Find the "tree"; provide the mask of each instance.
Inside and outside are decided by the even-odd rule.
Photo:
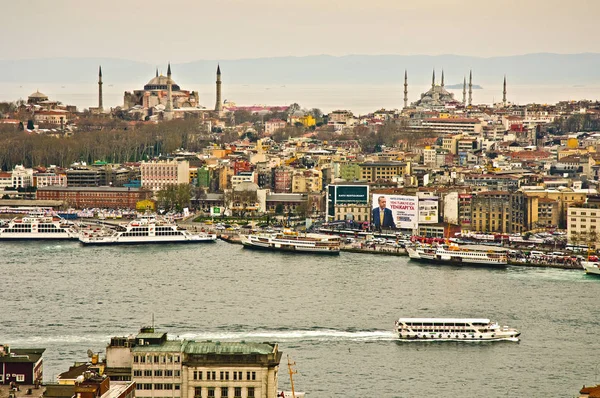
[[[581,238],[582,238],[581,234],[575,231],[572,231],[569,237],[569,240],[573,246],[579,246],[580,241],[581,243]]]
[[[276,205],[275,212],[278,215],[282,215],[284,212],[284,206],[280,203]]]
[[[298,217],[302,218],[306,218],[308,215],[308,206],[306,201],[302,201],[297,207],[296,205],[295,213]]]
[[[599,239],[598,233],[594,230],[592,230],[588,232],[587,237],[587,245],[595,250],[596,246],[597,241],[598,243],[598,237]]]
[[[288,108],[288,114],[291,115],[298,111],[302,110],[301,109],[300,105],[297,103],[292,103]]]
[[[189,207],[191,201],[193,190],[193,186],[189,184],[185,183],[183,184],[172,184],[168,185],[163,189],[157,192],[157,200],[160,207],[168,211],[174,210],[178,211],[182,211],[184,207]]]

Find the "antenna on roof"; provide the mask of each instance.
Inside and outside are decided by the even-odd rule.
[[[154,329],[155,322],[154,321],[154,313],[152,313],[152,328]]]

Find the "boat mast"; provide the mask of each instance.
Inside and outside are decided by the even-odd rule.
[[[289,354],[287,355],[288,361],[288,370],[290,378],[292,397],[292,398],[296,398],[293,379],[293,374],[297,374],[298,372],[291,367],[296,365],[296,363],[292,361],[291,360]]]

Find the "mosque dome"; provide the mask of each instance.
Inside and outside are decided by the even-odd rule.
[[[144,90],[166,90],[169,88],[167,87],[168,81],[168,77],[162,75],[162,74],[153,78],[144,86]],[[180,91],[180,87],[171,79],[172,85],[172,91]]]
[[[48,98],[48,96],[42,93],[38,90],[30,95],[29,96],[28,98],[32,98],[40,100],[47,100]]]

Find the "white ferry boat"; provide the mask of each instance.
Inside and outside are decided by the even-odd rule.
[[[586,274],[591,275],[600,276],[600,263],[596,262],[586,261],[582,261],[582,265],[585,270]]]
[[[71,222],[64,220],[59,217],[46,216],[39,214],[31,214],[24,217],[17,217],[0,225],[0,240],[32,240],[41,239],[43,240],[78,239],[78,233],[76,225]]]
[[[436,246],[408,246],[406,249],[410,259],[418,261],[444,264],[489,266],[496,267],[503,267],[507,266],[507,257],[506,250],[487,246],[467,245],[463,246],[451,245],[440,245]]]
[[[282,233],[260,234],[240,235],[241,241],[245,248],[303,253],[339,255],[340,251],[340,246],[341,238],[338,236],[324,235],[311,233],[303,235],[299,235],[288,231]]]
[[[197,234],[193,234],[184,229],[180,229],[176,224],[151,216],[144,216],[125,225],[120,225],[113,227],[106,227],[82,230],[79,235],[79,239],[82,244],[87,245],[124,244],[172,243],[191,243],[214,242],[217,240],[216,234],[212,234],[204,232]]]
[[[519,341],[520,332],[513,328],[506,326],[499,326],[497,322],[492,322],[488,319],[468,318],[400,318],[395,323],[395,330],[398,334],[401,340],[456,341],[495,341],[499,340],[514,341]]]

